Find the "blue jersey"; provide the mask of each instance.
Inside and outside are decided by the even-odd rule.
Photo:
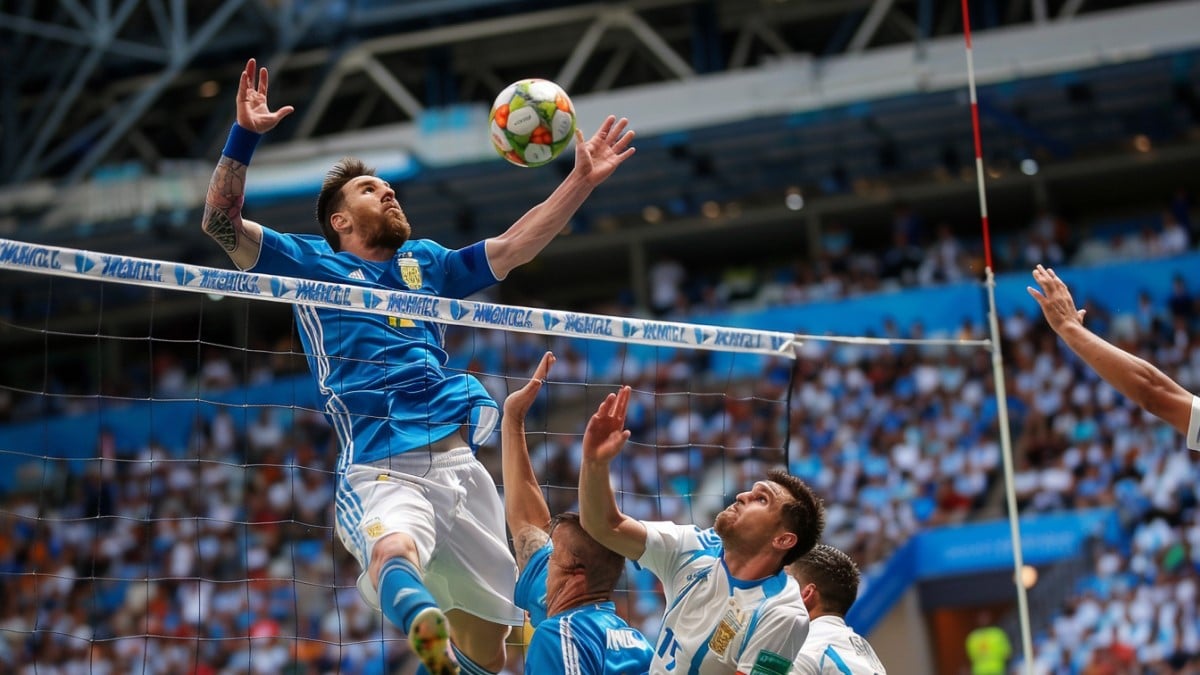
[[[618,616],[612,602],[595,603],[574,608],[545,617],[546,573],[552,547],[549,542],[532,555],[517,581],[516,604],[529,612],[534,631],[527,653],[524,672],[528,675],[560,674],[569,675],[641,675],[647,673],[653,655],[650,645],[643,635]]]
[[[296,304],[294,310],[300,337],[327,416],[343,447],[342,464],[371,462],[428,445],[449,435],[466,423],[488,427],[470,435],[473,446],[486,439],[498,416],[496,404],[474,376],[444,372],[448,357],[442,346],[444,329],[440,324],[369,313]],[[428,240],[409,240],[388,262],[371,262],[346,252],[334,252],[321,236],[281,234],[264,227],[261,252],[252,272],[459,299],[498,282],[487,261],[483,242],[460,250],[448,249]]]
[[[653,572],[661,581],[667,605],[652,667],[654,673],[713,675],[753,674],[758,675],[787,675],[809,631],[809,619],[796,581],[782,571],[764,579],[749,581],[734,578],[725,566],[722,541],[712,529],[702,530],[694,526],[682,526],[668,522],[643,522],[647,532],[646,549],[637,564]]]
[[[546,619],[546,594],[549,560],[552,544],[548,542],[531,555],[524,568],[520,571],[515,588],[514,599],[515,604],[529,613],[529,624],[536,629],[539,624]]]

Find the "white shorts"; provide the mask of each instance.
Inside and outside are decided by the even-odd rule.
[[[410,452],[371,464],[352,464],[337,489],[336,530],[344,546],[358,561],[363,571],[356,584],[364,600],[373,608],[379,609],[378,593],[366,572],[375,543],[388,534],[403,533],[414,539],[425,584],[442,610],[458,609],[495,623],[517,626],[524,624],[524,613],[512,603],[518,568],[507,544],[503,505],[491,476],[467,447],[443,452]]]

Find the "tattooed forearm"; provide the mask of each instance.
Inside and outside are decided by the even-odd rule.
[[[203,225],[204,231],[218,243],[227,253],[232,252],[236,249],[238,241],[234,223],[224,211],[220,211],[208,206],[206,210],[206,215]]]
[[[519,568],[523,569],[528,561],[536,551],[542,547],[549,539],[548,533],[534,526],[528,526],[522,528],[514,534],[513,546],[516,560]]]
[[[212,176],[206,197],[206,202],[202,225],[205,232],[220,244],[227,253],[232,253],[238,247],[238,237],[241,226],[241,211],[243,200],[247,166],[227,157],[222,156]]]

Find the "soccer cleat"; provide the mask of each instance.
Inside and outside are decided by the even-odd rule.
[[[417,614],[410,627],[408,636],[411,649],[418,657],[430,675],[459,675],[460,671],[451,646],[448,625],[444,614],[437,607],[428,607]]]

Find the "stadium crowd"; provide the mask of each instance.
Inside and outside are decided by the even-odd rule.
[[[241,428],[226,409],[216,408],[196,423],[185,448],[136,447],[107,433],[96,439],[96,458],[80,473],[53,473],[40,491],[5,495],[0,511],[0,669],[17,673],[383,673],[406,667],[406,643],[356,597],[354,564],[332,540],[331,436],[320,414],[302,409],[264,408]],[[677,355],[655,362],[620,350],[599,370],[571,343],[556,344],[556,384],[533,414],[547,420],[530,447],[555,512],[573,506],[585,405],[592,386],[633,385],[630,424],[634,441],[616,479],[626,514],[708,524],[728,493],[782,460],[822,493],[828,507],[825,541],[852,554],[867,574],[918,530],[996,512],[1001,460],[989,354],[977,349],[907,345],[881,348],[808,342],[793,375],[790,362],[769,362],[760,375],[731,383],[730,396],[688,395],[696,378],[713,378],[702,356]],[[1017,312],[1002,319],[1021,508],[1039,513],[1114,504],[1130,534],[1127,548],[1110,548],[1038,639],[1036,673],[1091,673],[1105,663],[1140,662],[1153,673],[1200,666],[1200,626],[1196,597],[1200,552],[1196,459],[1169,428],[1125,401],[1068,354],[1036,314]],[[686,272],[660,275],[677,287],[657,309],[663,316],[685,317],[747,304],[784,304],[853,296],[893,286],[931,284],[974,276],[971,248],[942,227],[925,250],[869,259],[840,244],[834,228],[822,262],[738,286],[745,271],[689,282]],[[1181,278],[1171,298],[1148,298],[1137,313],[1110,314],[1093,299],[1089,304],[1088,325],[1161,366],[1192,391],[1200,390],[1200,338],[1197,296]],[[1014,268],[1060,255],[1092,264],[1135,256],[1168,255],[1187,247],[1190,221],[1168,214],[1132,254],[1115,236],[1106,247],[1069,247],[1049,216],[1004,248]],[[478,331],[452,334],[451,354],[465,350],[499,401],[509,386],[502,374],[527,374],[546,345],[544,337]],[[168,361],[155,364],[156,390],[226,389],[247,384],[213,351],[194,372]],[[651,577],[631,570],[619,606],[633,624],[652,637],[664,607]],[[253,369],[255,382],[280,377],[295,361]],[[912,214],[898,210],[894,241],[903,249]],[[921,336],[921,325],[889,328],[897,337]],[[983,327],[965,325],[958,336],[983,338]],[[10,407],[9,418],[30,413]]]

